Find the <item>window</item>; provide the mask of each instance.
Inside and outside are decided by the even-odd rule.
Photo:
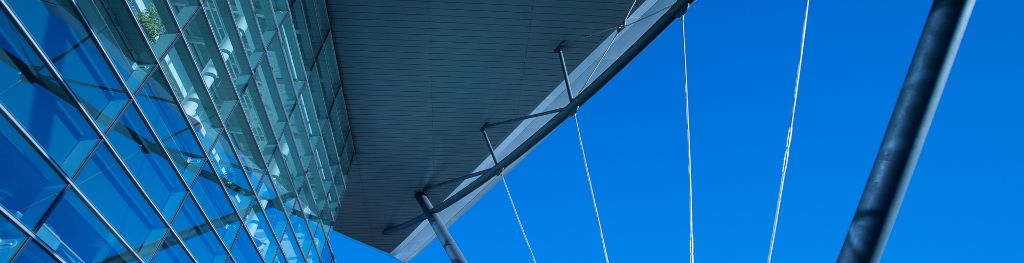
[[[221,132],[222,126],[218,120],[215,105],[210,103],[210,98],[204,87],[199,84],[200,79],[184,43],[178,42],[167,55],[160,59],[166,78],[170,82],[172,90],[181,103],[181,107],[198,135],[202,144],[208,149]],[[220,107],[226,105],[216,105]]]
[[[156,249],[158,253],[153,257],[152,262],[190,262],[192,261],[179,242],[175,239],[173,235],[168,234],[163,242]]]
[[[159,0],[129,0],[128,5],[130,9],[134,14],[147,40],[152,46],[157,55],[164,53],[173,41],[178,30],[175,21],[171,12],[165,1]]]
[[[24,1],[11,1],[10,5],[47,56],[61,75],[70,89],[84,105],[85,108],[94,119],[101,130],[106,129],[127,102],[127,94],[105,59],[94,39],[90,35],[70,0],[43,1],[39,0],[26,0]]]
[[[78,187],[90,202],[94,204],[100,212],[126,241],[138,251],[141,257],[146,258],[156,252],[151,249],[142,249],[146,247],[152,247],[154,243],[159,244],[160,240],[167,232],[167,228],[147,201],[111,153],[104,145],[97,149],[91,160],[87,162],[75,180]]]
[[[213,31],[213,35],[218,43],[218,49],[225,63],[230,74],[235,80],[236,85],[243,85],[249,80],[251,68],[242,47],[238,34],[238,29],[231,15],[232,14],[225,1],[221,0],[205,0],[203,7],[208,18]]]
[[[100,43],[105,49],[109,57],[131,91],[140,84],[146,75],[153,67],[155,61],[148,48],[145,38],[138,28],[127,5],[122,1],[87,0],[78,2],[79,7],[92,29]]]
[[[58,262],[52,255],[45,251],[45,249],[37,243],[35,241],[27,243],[18,256],[13,262],[18,263],[45,263]]]
[[[251,68],[255,68],[255,63],[263,55],[264,43],[258,28],[255,16],[254,17],[251,1],[243,0],[227,0],[230,8],[234,16],[237,30],[241,36],[242,44],[249,58]]]
[[[77,107],[74,100],[54,77],[53,73],[48,70],[43,62],[13,26],[13,22],[6,17],[0,17],[0,46],[3,50],[0,54],[0,80],[4,89],[0,90],[0,100],[7,109],[60,166],[65,171],[73,172],[79,167],[98,140],[98,136]]]
[[[31,228],[35,226],[46,211],[66,185],[54,169],[14,128],[6,118],[0,118],[0,157],[0,165],[6,172],[0,173],[0,181],[9,182],[18,182],[17,184],[5,183],[0,185],[0,204],[25,225]]]
[[[0,216],[0,261],[8,262],[26,240],[26,234],[23,232],[9,220],[6,217]]]
[[[206,155],[194,136],[177,102],[171,93],[166,82],[161,74],[154,74],[138,92],[136,96],[137,102],[145,116],[146,116],[160,141],[164,142],[170,160],[177,166],[186,182],[192,182],[206,163]]]
[[[166,218],[173,216],[185,195],[185,189],[172,166],[167,156],[161,148],[156,139],[148,130],[138,112],[135,108],[129,107],[107,135],[108,140],[130,171],[137,179],[145,191]]]
[[[77,195],[69,192],[62,197],[41,227],[37,230],[36,235],[42,242],[67,262],[100,262],[123,261],[134,261],[134,257],[131,253],[96,216]]]
[[[232,254],[237,262],[261,262],[260,256],[255,249],[251,241],[244,231],[240,231],[232,247]]]
[[[193,184],[191,189],[195,197],[217,232],[229,246],[234,237],[237,233],[241,226],[239,216],[236,214],[223,189],[215,177],[210,177],[202,176]]]
[[[177,232],[198,262],[223,262],[227,257],[227,253],[217,237],[215,232],[211,226],[202,215],[194,202],[190,199],[186,199],[179,214],[172,223],[175,230]]]

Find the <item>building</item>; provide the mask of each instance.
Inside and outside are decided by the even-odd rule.
[[[0,89],[0,168],[0,261],[33,262],[334,262],[328,234],[335,230],[408,262],[435,237],[427,218],[443,231],[497,183],[496,179],[571,114],[687,8],[688,1],[665,0],[537,1],[199,0],[0,0],[0,71],[4,83]]]

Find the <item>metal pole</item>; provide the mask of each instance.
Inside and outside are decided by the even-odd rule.
[[[563,76],[565,82],[565,86],[569,101],[571,102],[574,98],[571,88],[569,73],[565,60],[563,49],[565,46],[566,41],[561,41],[555,50],[558,54],[560,59]]]
[[[960,43],[974,4],[974,0],[935,0],[932,6],[902,89],[891,118],[868,181],[839,255],[837,262],[843,263],[876,262],[880,259],[913,172]]]
[[[451,262],[454,263],[466,263],[468,262],[448,230],[444,222],[434,213],[430,212],[433,206],[426,194],[422,193],[417,193],[416,198],[423,212],[428,215],[427,218],[442,246],[448,255]]]

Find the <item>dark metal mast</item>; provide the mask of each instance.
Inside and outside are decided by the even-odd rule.
[[[838,258],[837,263],[879,262],[920,153],[955,57],[974,4],[974,0],[935,0],[932,6],[907,75],[869,178]]]

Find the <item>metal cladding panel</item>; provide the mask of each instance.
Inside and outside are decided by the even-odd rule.
[[[358,149],[349,174],[347,188],[334,228],[355,239],[387,252],[392,252],[409,238],[415,227],[385,235],[383,230],[422,214],[413,195],[426,187],[476,171],[489,154],[479,128],[486,122],[495,122],[530,114],[542,104],[563,81],[557,53],[552,50],[562,41],[566,41],[566,60],[571,71],[587,57],[604,50],[595,50],[623,21],[630,6],[639,8],[645,1],[529,1],[521,0],[485,1],[383,1],[372,0],[333,1],[327,3],[353,133]],[[487,129],[495,143],[501,143],[517,126],[513,124]],[[457,183],[433,189],[427,193],[436,204],[453,192]],[[462,204],[466,207],[474,202],[470,200]]]

